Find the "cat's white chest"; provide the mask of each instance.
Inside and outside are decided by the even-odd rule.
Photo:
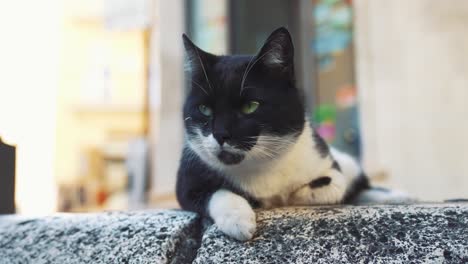
[[[302,133],[295,144],[291,148],[281,159],[270,165],[253,173],[247,174],[241,170],[236,171],[237,175],[233,175],[233,179],[237,185],[255,197],[262,200],[275,199],[273,200],[286,199],[293,192],[320,176],[320,172],[330,166],[330,162],[322,158],[317,150],[314,142],[312,138],[312,132],[310,127],[306,125]]]
[[[313,169],[308,167],[306,164],[285,164],[286,166],[279,168],[273,168],[252,177],[243,185],[243,188],[253,195],[258,198],[267,198],[280,195],[281,196],[286,196],[286,195],[307,183],[314,178]]]

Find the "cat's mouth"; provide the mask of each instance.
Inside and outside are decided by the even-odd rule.
[[[238,164],[243,160],[245,156],[244,154],[234,153],[224,150],[222,150],[217,156],[219,160],[223,163],[227,165],[233,165]]]

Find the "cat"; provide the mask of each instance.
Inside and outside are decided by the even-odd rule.
[[[186,139],[178,172],[176,188],[177,198],[182,208],[212,219],[223,233],[240,241],[251,240],[256,230],[255,208],[269,208],[294,205],[321,205],[391,200],[394,195],[388,191],[372,189],[359,164],[350,156],[330,147],[311,126],[305,115],[305,109],[300,90],[296,87],[294,69],[294,49],[291,36],[286,28],[282,27],[272,32],[257,55],[217,56],[204,51],[198,47],[184,34],[183,39],[191,75],[191,88],[184,104],[183,115]]]

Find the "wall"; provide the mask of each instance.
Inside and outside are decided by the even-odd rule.
[[[181,36],[184,31],[184,6],[183,1],[161,1],[156,1],[155,15],[152,34],[151,49],[150,101],[150,135],[153,143],[152,154],[153,167],[152,184],[152,200],[158,204],[164,199],[168,198],[173,200],[175,187],[176,176],[183,144],[182,107],[184,96],[184,74],[183,69],[184,53]]]
[[[58,69],[58,53],[60,36],[61,32],[59,26],[61,2],[56,0],[35,1],[31,0],[3,1],[0,5],[0,100],[0,135],[6,143],[17,145],[16,190],[16,203],[19,213],[26,214],[43,214],[52,212],[55,208],[56,189],[54,183],[54,172],[53,168],[55,155],[54,148],[56,100]]]
[[[90,147],[104,147],[114,133],[126,136],[138,135],[143,133],[145,122],[143,112],[145,96],[144,42],[143,30],[121,31],[109,31],[105,29],[102,20],[97,19],[87,20],[81,20],[71,16],[65,16],[62,23],[63,31],[63,37],[60,61],[60,72],[59,87],[57,95],[57,129],[56,146],[57,160],[55,168],[58,182],[63,183],[74,182],[85,173],[83,167],[84,155]],[[109,69],[110,76],[107,84],[102,82],[103,68]],[[103,95],[106,84],[109,89],[108,95]]]
[[[382,169],[389,173],[388,185],[405,189],[425,199],[441,199],[467,196],[468,192],[468,56],[468,1],[411,0],[360,0],[354,1],[355,13],[357,80],[360,93],[365,162],[366,167],[371,171]]]

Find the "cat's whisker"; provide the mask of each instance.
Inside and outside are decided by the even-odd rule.
[[[264,151],[268,153],[269,155],[270,153],[270,156],[275,158],[281,155],[283,153],[270,149],[264,149]]]
[[[247,67],[245,73],[244,73],[241,85],[241,92],[243,87],[245,81],[248,76],[248,74],[253,67],[254,67],[256,63],[266,55],[273,51],[273,48],[272,48],[265,53],[254,61],[251,65]],[[253,58],[255,58],[254,56]]]
[[[240,90],[240,94],[242,94],[242,92],[244,81],[246,74],[246,73],[250,66],[252,62],[255,58],[255,56],[251,56],[253,57],[250,59],[244,72],[242,78]]]
[[[282,141],[270,140],[272,141],[266,140],[260,140],[255,144],[258,145],[264,146],[266,145],[275,147],[277,149],[283,149],[288,147],[289,146],[293,145],[296,142],[292,141],[288,141],[286,140]]]
[[[277,157],[277,154],[270,150],[271,149],[264,148],[260,148],[260,149],[264,155],[270,158],[274,158]]]
[[[191,73],[193,69],[192,68],[192,61],[189,57],[188,60],[187,58],[184,64],[184,72],[190,73],[190,71]]]
[[[256,148],[249,152],[251,156],[255,159],[262,160],[269,159],[273,159],[274,157],[274,156],[261,148]]]
[[[261,154],[268,157],[269,158],[275,158],[281,155],[281,151],[276,150],[271,148],[269,148],[263,145],[256,145],[252,150],[254,153],[255,155],[255,151],[261,152],[258,154]]]
[[[277,157],[277,155],[275,155],[266,151],[264,151],[262,152],[264,156],[271,160],[274,159],[278,158]]]
[[[260,143],[259,146],[261,146],[266,149],[268,149],[268,150],[276,155],[280,155],[284,153],[284,151],[294,144],[293,142],[278,142],[268,143],[264,142],[266,143]]]
[[[247,86],[243,88],[243,92],[245,90],[256,88],[253,86]]]
[[[195,49],[196,52],[200,63],[204,74],[206,79],[211,91],[213,91],[213,89],[210,82],[206,71],[202,60],[201,59],[201,58],[197,49]]]
[[[208,93],[201,85],[196,82],[192,80],[191,82],[201,89],[204,93],[208,95]]]
[[[261,59],[266,55],[273,51],[275,49],[273,48],[266,52],[261,56],[254,61],[250,67],[248,65],[245,72],[244,73],[241,83],[240,92],[240,94],[242,94],[245,81],[248,76],[248,75],[250,71],[260,59]]]

